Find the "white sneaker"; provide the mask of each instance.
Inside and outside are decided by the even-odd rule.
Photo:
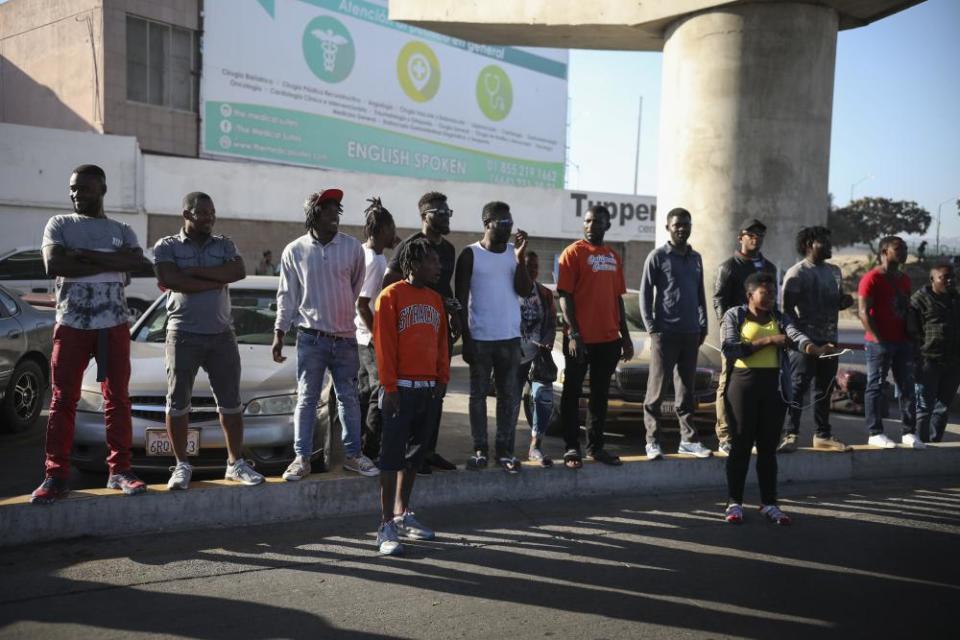
[[[308,477],[311,472],[311,463],[309,458],[305,456],[296,456],[282,475],[282,478],[286,481],[298,481]]]
[[[264,482],[264,476],[253,469],[253,463],[248,462],[242,458],[238,458],[232,465],[228,463],[226,468],[225,475],[226,480],[239,482],[248,486],[253,486]]]
[[[681,441],[678,448],[678,454],[693,456],[699,458],[708,458],[712,456],[712,451],[704,446],[699,442],[687,442]]]
[[[365,476],[378,476],[380,471],[372,461],[361,453],[358,457],[346,457],[343,464],[344,470],[352,471]]]
[[[649,460],[655,460],[662,459],[663,457],[662,451],[658,443],[653,443],[651,444],[646,444],[645,451],[646,451],[646,455]]]
[[[377,540],[378,550],[379,554],[393,556],[403,554],[403,547],[399,540],[397,529],[394,521],[390,521],[382,523],[378,530]]]
[[[168,490],[188,490],[192,474],[192,467],[189,463],[179,462],[175,466],[170,468],[172,473],[167,485]]]
[[[869,436],[868,441],[868,445],[881,448],[888,449],[896,448],[896,443],[883,433]]]
[[[926,444],[915,434],[904,434],[902,437],[902,445],[909,448],[920,449],[926,448]]]

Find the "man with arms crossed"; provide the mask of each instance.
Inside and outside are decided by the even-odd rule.
[[[307,233],[287,245],[281,257],[281,271],[277,297],[277,316],[272,350],[274,361],[280,363],[287,359],[282,354],[284,334],[293,327],[297,327],[298,400],[294,415],[295,457],[282,476],[286,481],[297,481],[307,477],[311,471],[316,413],[326,371],[331,372],[335,392],[345,454],[344,468],[370,477],[379,473],[374,463],[361,452],[360,417],[357,387],[359,363],[354,320],[357,301],[365,274],[364,255],[360,241],[339,232],[343,192],[338,189],[325,189],[310,195],[304,205]]]
[[[195,378],[200,366],[206,371],[216,401],[228,455],[225,479],[249,485],[260,484],[264,479],[242,456],[243,428],[240,392],[241,361],[232,325],[231,304],[227,285],[245,278],[245,266],[231,239],[212,233],[216,218],[214,203],[206,193],[192,192],[183,197],[183,227],[179,234],[162,238],[154,245],[154,262],[159,283],[170,291],[166,305],[168,318],[165,351],[166,368],[168,384],[166,426],[176,460],[167,489],[188,490],[192,472],[187,450],[189,418]]]
[[[710,457],[711,451],[697,441],[697,433],[693,424],[695,376],[699,350],[707,335],[707,318],[701,257],[688,243],[692,227],[692,216],[684,208],[675,208],[668,213],[666,227],[670,238],[665,245],[651,251],[645,262],[640,289],[640,311],[651,340],[651,359],[644,405],[644,419],[646,430],[646,452],[649,459],[662,459],[659,434],[665,376],[673,375],[675,395],[675,409],[680,425],[681,442],[677,453],[702,458]]]
[[[427,285],[440,277],[440,261],[431,243],[425,239],[418,239],[406,244],[400,256],[401,268],[407,279],[388,286],[377,300],[375,327],[376,356],[382,384],[383,435],[380,460],[381,522],[378,532],[378,551],[385,556],[402,554],[399,536],[422,540],[432,539],[435,533],[417,520],[409,507],[417,469],[448,382],[449,372],[448,332],[443,298]]]
[[[564,464],[569,470],[582,468],[580,441],[579,401],[585,376],[590,372],[589,423],[587,434],[588,454],[596,461],[615,466],[622,464],[619,458],[604,449],[604,430],[607,411],[610,379],[615,370],[618,359],[629,360],[635,355],[628,328],[622,296],[626,291],[624,274],[620,257],[604,243],[605,233],[611,227],[609,210],[600,204],[587,209],[583,219],[584,238],[568,246],[560,256],[557,288],[566,331],[563,347],[565,362],[560,414],[565,445]]]
[[[464,361],[470,366],[470,389],[469,414],[473,444],[473,455],[468,459],[467,469],[482,470],[487,466],[488,443],[487,424],[487,393],[493,372],[496,385],[496,430],[495,451],[498,464],[508,473],[515,474],[521,471],[520,461],[514,456],[515,435],[519,397],[516,381],[520,362],[520,305],[518,296],[525,297],[531,294],[533,286],[525,267],[526,233],[520,230],[515,234],[516,245],[509,243],[514,223],[509,206],[501,201],[486,203],[482,211],[484,235],[481,240],[466,247],[459,256],[456,269],[456,293],[462,307],[461,316]]]
[[[145,492],[147,486],[130,471],[131,425],[131,408],[128,392],[130,369],[130,336],[124,288],[125,274],[143,266],[144,259],[135,234],[129,226],[106,217],[102,203],[107,190],[105,172],[96,165],[82,165],[73,170],[68,187],[75,214],[53,216],[47,224],[43,234],[42,249],[47,275],[56,277],[56,322],[50,366],[52,393],[45,443],[45,480],[31,495],[32,504],[51,504],[68,493],[67,481],[77,408],[83,375],[92,356],[97,361],[97,380],[101,383],[110,475],[106,486],[132,496]]]
[[[765,272],[776,276],[776,267],[760,253],[767,227],[760,220],[751,218],[744,221],[740,226],[737,251],[718,267],[714,289],[713,304],[718,322],[722,320],[724,313],[729,309],[746,303],[745,282],[750,275],[757,272]],[[721,451],[729,455],[731,448],[729,429],[725,418],[723,398],[726,390],[728,375],[725,358],[721,358],[721,371],[716,401],[716,433]]]
[[[444,300],[449,330],[449,343],[450,349],[460,336],[460,307],[451,287],[451,280],[455,271],[456,253],[454,246],[443,237],[450,233],[450,219],[454,212],[449,206],[446,195],[438,192],[428,192],[421,197],[418,203],[418,207],[422,223],[421,230],[406,238],[396,249],[384,275],[383,288],[404,278],[399,257],[408,243],[423,238],[429,241],[438,255],[441,266],[440,278],[434,283],[427,283],[428,287],[439,293]],[[453,470],[457,467],[436,452],[442,413],[442,397],[440,403],[440,410],[436,413],[435,420],[418,473],[422,475],[430,474],[433,468],[446,471]]]

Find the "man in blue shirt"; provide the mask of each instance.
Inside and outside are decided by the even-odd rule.
[[[687,244],[692,228],[692,217],[686,209],[676,208],[668,213],[666,226],[670,239],[665,245],[651,251],[645,262],[640,289],[640,308],[643,321],[650,337],[651,358],[644,404],[644,419],[646,430],[646,452],[649,459],[662,459],[659,433],[665,376],[673,374],[675,394],[675,410],[680,423],[681,440],[678,453],[703,458],[709,457],[712,453],[699,442],[693,424],[695,375],[699,350],[707,335],[707,310],[703,280],[702,257]]]

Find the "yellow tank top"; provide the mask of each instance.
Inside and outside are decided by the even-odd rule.
[[[779,348],[773,345],[769,345],[744,358],[737,359],[734,364],[734,368],[779,368]],[[764,324],[749,320],[745,320],[740,329],[740,337],[743,342],[752,342],[760,338],[777,335],[780,331],[776,319],[771,317],[770,321]]]

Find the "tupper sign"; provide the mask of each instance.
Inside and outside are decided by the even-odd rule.
[[[638,240],[643,241],[654,241],[656,221],[656,200],[655,196],[614,194],[573,190],[565,192],[562,220],[562,231],[574,233],[582,233],[582,219],[587,210],[594,205],[604,205],[610,212],[612,225],[606,236],[609,240],[624,241]]]

